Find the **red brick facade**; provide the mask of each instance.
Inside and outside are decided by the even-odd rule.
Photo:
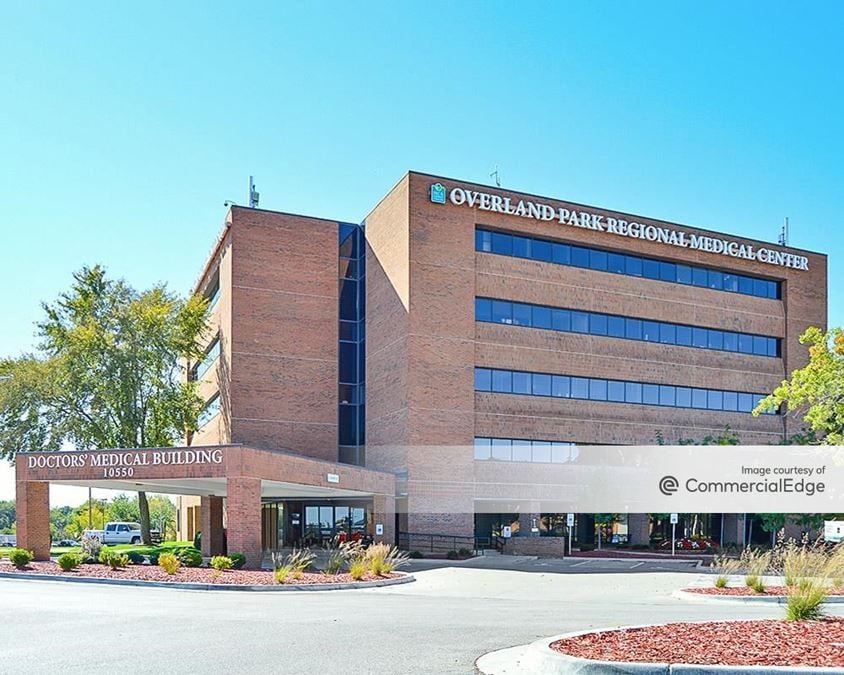
[[[223,550],[223,519],[227,526],[228,551],[243,550],[253,564],[260,554],[262,480],[325,487],[327,473],[339,475],[342,487],[371,495],[374,521],[383,525],[385,540],[394,539],[396,507],[404,531],[472,536],[476,499],[525,500],[530,496],[503,488],[519,467],[473,460],[474,437],[507,438],[599,444],[653,444],[660,433],[667,442],[719,433],[728,425],[747,444],[769,444],[799,430],[798,419],[704,410],[475,392],[475,366],[747,392],[768,392],[807,358],[797,338],[808,326],[826,327],[827,257],[798,250],[808,260],[808,270],[783,267],[535,219],[430,200],[431,184],[492,192],[504,199],[540,201],[557,209],[585,209],[605,217],[670,227],[689,236],[713,234],[705,230],[411,172],[405,175],[366,217],[366,461],[368,470],[338,463],[338,221],[233,207],[195,290],[208,295],[220,284],[207,341],[220,337],[220,356],[198,386],[206,401],[219,394],[221,412],[186,441],[191,448],[223,448],[223,462],[199,466],[146,466],[136,479],[219,479],[220,494],[202,494],[203,551],[209,555]],[[673,322],[782,338],[782,358],[774,358],[474,321],[476,296]],[[475,251],[475,229],[480,227],[777,280],[783,285],[779,300]],[[18,457],[18,538],[43,558],[49,547],[47,480],[108,481],[101,472],[31,469]],[[630,524],[632,538],[643,539],[646,527],[635,517]],[[771,245],[729,235],[730,240],[753,246]],[[524,502],[522,512],[542,511]]]

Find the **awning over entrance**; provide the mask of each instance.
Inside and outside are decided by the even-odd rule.
[[[261,555],[261,499],[334,498],[371,499],[373,511],[383,525],[383,539],[392,542],[395,507],[395,475],[350,465],[322,461],[286,452],[241,445],[217,446],[32,453],[20,453],[16,459],[17,505],[17,534],[19,546],[33,550],[39,560],[49,558],[49,483],[55,483],[129,491],[141,491],[200,496],[209,531],[222,528],[222,499],[226,497],[227,537],[230,550],[242,551],[250,562],[259,562]]]

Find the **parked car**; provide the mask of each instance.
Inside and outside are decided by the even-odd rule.
[[[104,530],[85,530],[84,534],[99,539],[101,543],[105,545],[126,544],[140,544],[142,540],[141,527],[139,523],[125,522],[108,522],[105,526]],[[161,537],[158,531],[152,529],[151,534],[153,541],[160,541]]]
[[[54,546],[61,547],[75,547],[79,546],[79,542],[69,539],[63,539],[53,543]]]

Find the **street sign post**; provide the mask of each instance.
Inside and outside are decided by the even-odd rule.
[[[676,526],[678,522],[678,513],[670,513],[670,520],[672,527],[672,535],[671,554],[673,558],[675,556],[676,534]]]

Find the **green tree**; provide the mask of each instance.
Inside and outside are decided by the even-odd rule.
[[[73,510],[65,527],[65,532],[70,538],[77,539],[81,538],[85,530],[90,529],[101,529],[107,520],[104,500],[93,499],[90,504],[90,510],[88,500]]]
[[[107,521],[139,522],[140,514],[139,499],[122,493],[115,496],[107,506],[106,511]]]
[[[39,353],[0,361],[0,375],[8,376],[0,383],[0,457],[11,458],[18,451],[56,450],[69,443],[79,449],[158,447],[172,445],[194,429],[202,403],[196,392],[196,384],[183,378],[180,363],[202,357],[201,341],[207,325],[207,301],[197,296],[182,300],[160,285],[139,293],[122,280],[110,280],[102,267],[97,266],[76,272],[71,289],[61,295],[55,303],[43,305],[46,317],[38,326],[41,343]],[[145,494],[139,493],[140,522],[145,543],[150,543],[149,505]]]
[[[11,529],[16,520],[15,502],[11,500],[0,500],[0,533],[5,534],[11,533]]]
[[[50,525],[51,535],[53,539],[61,539],[68,538],[70,535],[66,529],[73,516],[74,509],[68,506],[50,508]]]
[[[815,327],[809,327],[800,338],[800,343],[808,345],[809,361],[805,367],[793,371],[789,380],[785,380],[753,410],[753,414],[757,415],[786,404],[790,415],[801,415],[812,431],[824,436],[822,442],[828,444],[844,444],[844,329],[839,328],[824,332]]]
[[[159,529],[164,540],[176,540],[176,506],[168,497],[159,495],[149,498],[150,518],[152,525]]]

